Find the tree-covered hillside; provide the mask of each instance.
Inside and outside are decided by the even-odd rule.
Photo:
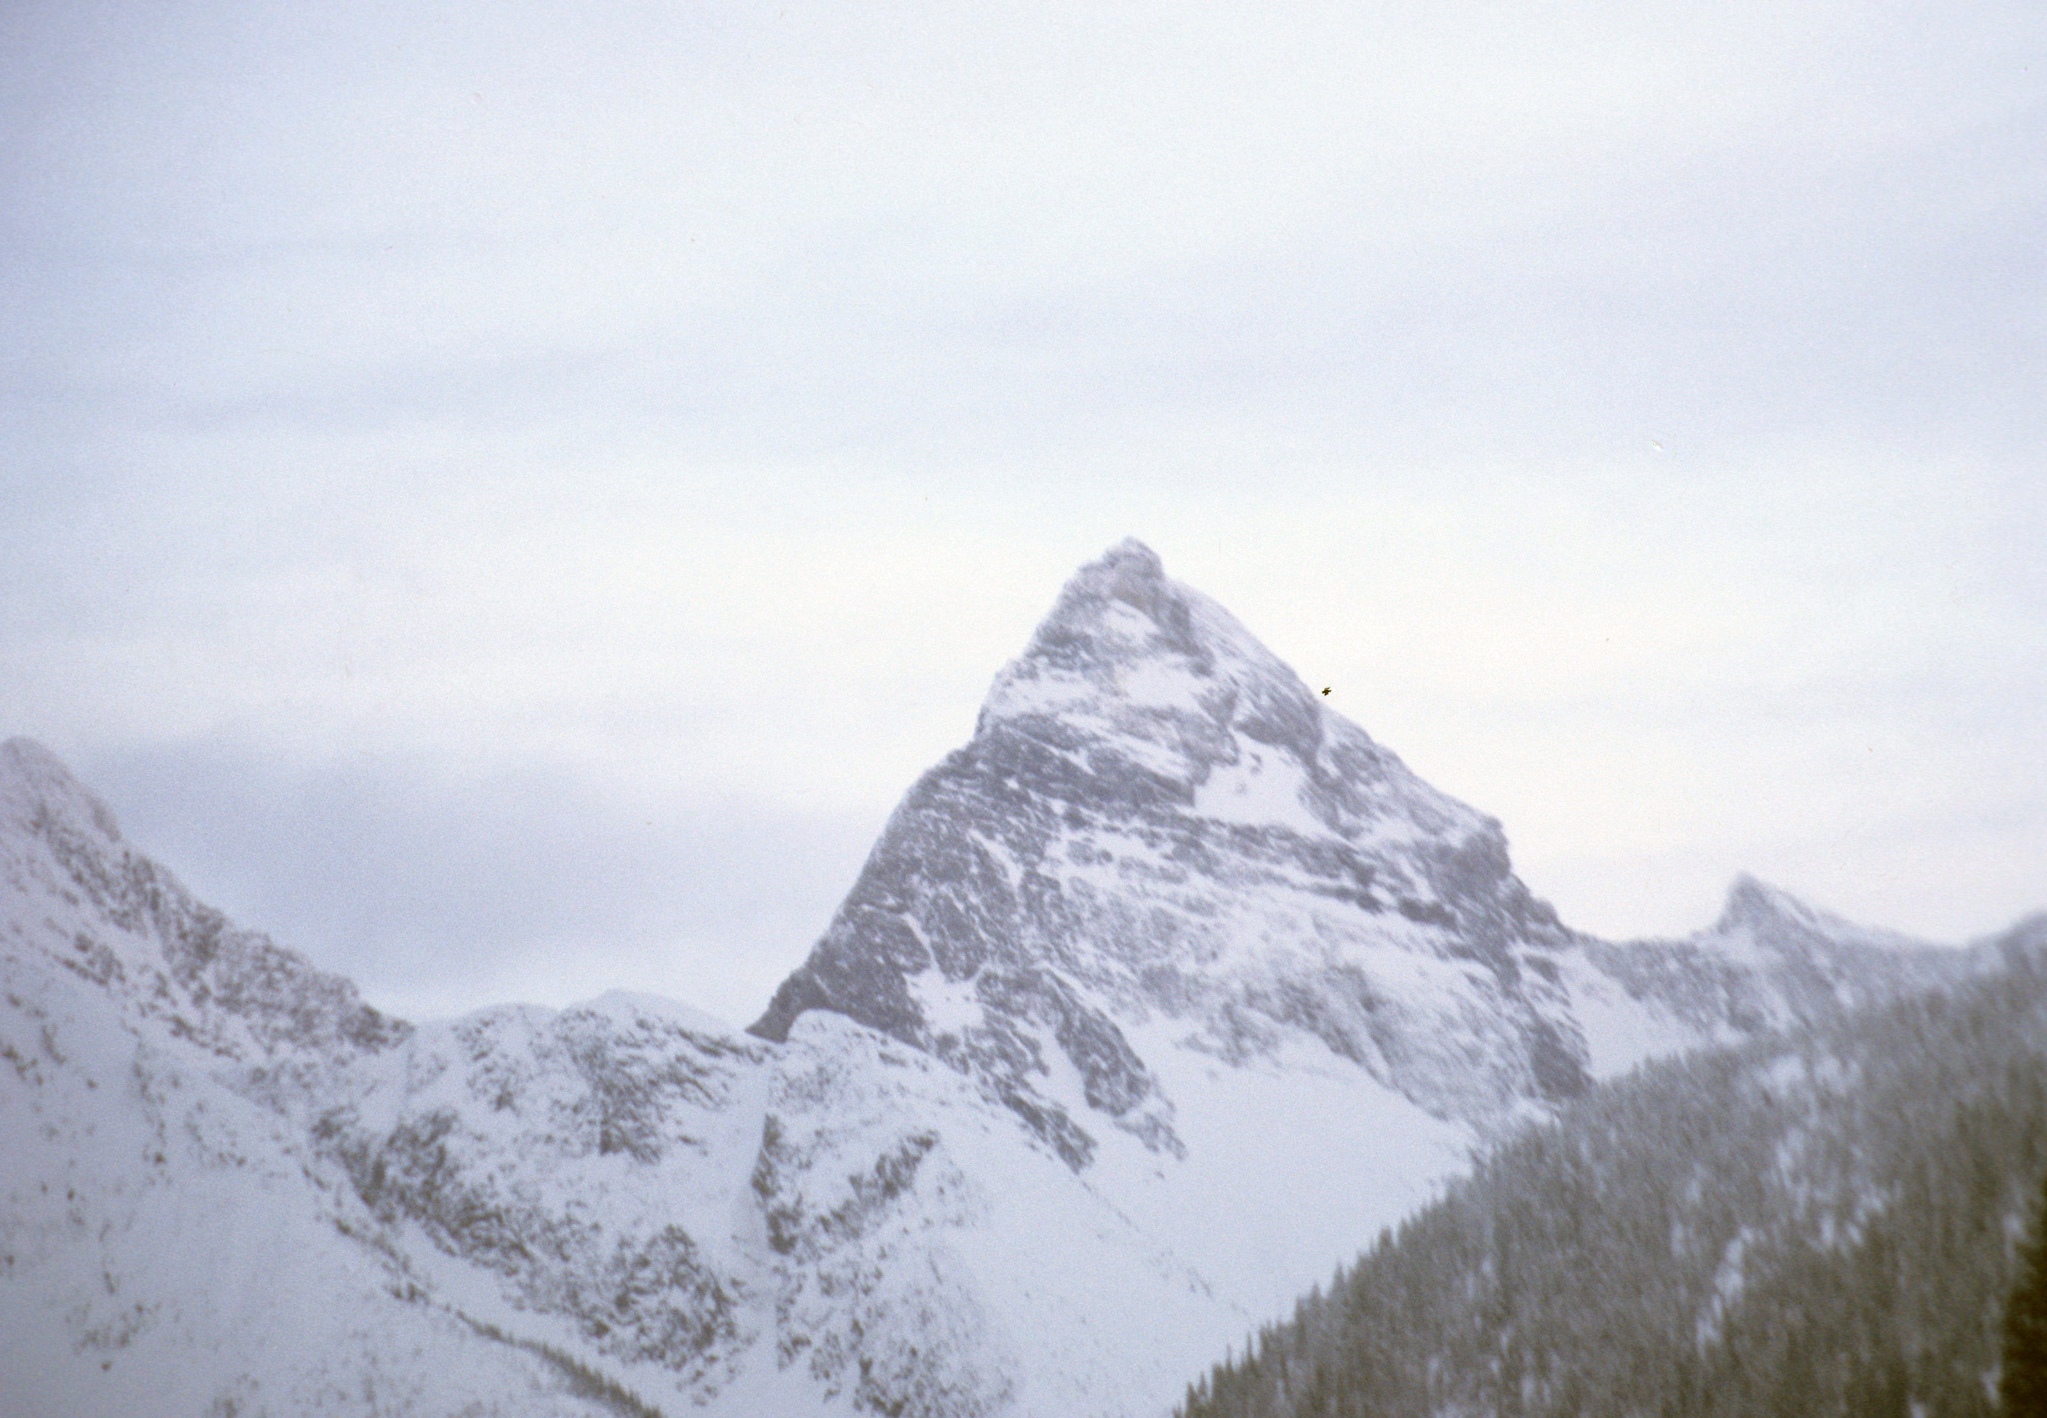
[[[1193,1386],[1182,1411],[1189,1418],[1501,1415],[1505,1418],[1712,1418],[1780,1414],[1790,1418],[1976,1418],[1993,1413],[2001,1317],[2047,1157],[2047,922],[2037,918],[1979,956],[1987,970],[1960,988],[1845,1017],[1828,1026],[1656,1065],[1584,1097],[1555,1124],[1522,1136],[1297,1307],[1297,1314]]]

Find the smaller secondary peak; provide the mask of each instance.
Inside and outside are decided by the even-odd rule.
[[[1749,873],[1743,872],[1730,885],[1723,911],[1715,929],[1724,930],[1765,922],[1794,922],[1810,925],[1820,914],[1791,894],[1762,881]]]
[[[1742,940],[1777,951],[1801,951],[1821,942],[1832,947],[1871,947],[1891,951],[1941,950],[1945,948],[1900,933],[1862,925],[1811,905],[1744,872],[1731,885],[1723,913],[1709,934],[1725,940]]]

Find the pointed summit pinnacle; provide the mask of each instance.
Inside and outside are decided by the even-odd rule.
[[[1082,772],[1069,789],[1081,800],[1166,805],[1236,821],[1248,813],[1260,823],[1283,822],[1312,835],[1356,836],[1368,822],[1392,817],[1429,823],[1425,831],[1482,830],[1482,819],[1430,790],[1354,725],[1342,718],[1220,604],[1167,576],[1153,549],[1131,537],[1074,573],[1022,653],[998,674],[983,704],[973,742],[1000,755],[1023,753],[1046,782]]]
[[[1163,651],[1200,654],[1193,638],[1192,602],[1201,598],[1166,578],[1159,555],[1136,538],[1127,538],[1095,561],[1085,565],[1069,579],[1026,650],[1024,659],[1038,658],[1076,669],[1083,660],[1107,655],[1117,658]]]
[[[1162,561],[1154,550],[1132,535],[1106,551],[1099,561],[1084,569],[1082,574],[1097,567],[1113,569],[1119,578],[1160,582],[1165,579]]]
[[[1214,601],[1166,576],[1160,559],[1152,549],[1132,537],[1073,574],[1022,654],[999,674],[983,705],[979,732],[1003,722],[1054,718],[1105,730],[1118,739],[1166,742],[1169,754],[1203,756],[1193,743],[1226,731],[1233,720],[1247,716],[1272,722],[1271,743],[1284,739],[1305,759],[1312,756],[1323,737],[1319,703],[1295,674]],[[1182,763],[1179,777],[1201,777],[1199,766]]]

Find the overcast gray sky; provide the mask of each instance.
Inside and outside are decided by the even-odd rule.
[[[1135,533],[1430,779],[1505,821],[1522,874],[1579,927],[1614,935],[1695,929],[1745,868],[1853,917],[1956,940],[2047,904],[2047,368],[2047,10],[2036,3],[1405,3],[1332,5],[167,3],[15,2],[0,9],[0,429],[0,729],[47,742],[198,892],[411,1014],[645,987],[745,1022],[821,928],[897,796],[971,729],[979,698],[1077,564]]]

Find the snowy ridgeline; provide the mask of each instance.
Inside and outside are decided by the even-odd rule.
[[[1858,929],[1744,879],[1717,926],[1686,942],[1605,945],[1569,931],[1512,876],[1499,824],[1436,792],[1316,697],[1216,605],[1165,578],[1150,551],[1130,542],[1077,574],[1028,648],[996,681],[973,739],[914,786],[813,955],[744,1034],[668,1001],[614,994],[566,1012],[512,1007],[414,1027],[369,1011],[349,986],[192,901],[45,752],[19,740],[0,750],[0,1061],[0,1389],[21,1413],[558,1413],[1146,1415],[1164,1413],[1194,1375],[1467,1167],[1474,1148],[1651,1056],[1816,1019],[1962,972],[1961,954]]]

